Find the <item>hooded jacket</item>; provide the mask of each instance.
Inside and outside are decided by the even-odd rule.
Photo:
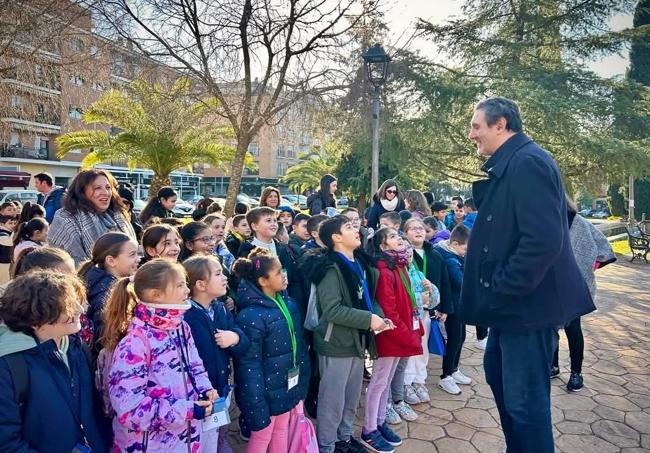
[[[103,330],[103,324],[102,311],[105,304],[108,299],[112,286],[116,279],[112,274],[96,266],[92,266],[83,277],[86,284],[88,305],[86,316],[92,323],[94,335],[94,342],[93,349],[98,348],[97,341],[102,336]]]
[[[31,453],[43,452],[54,453],[70,453],[76,444],[82,442],[80,429],[75,417],[83,424],[85,435],[93,452],[104,452],[108,450],[96,422],[92,379],[87,357],[82,348],[80,340],[75,336],[68,337],[60,352],[53,340],[38,344],[34,338],[23,333],[11,331],[6,325],[0,325],[0,357],[15,353],[22,354],[28,370],[29,384],[22,416],[14,394],[14,386],[7,362],[0,359],[0,443],[3,451]]]
[[[270,417],[282,414],[290,410],[306,397],[310,373],[309,361],[302,331],[302,321],[296,305],[290,298],[284,298],[293,322],[297,342],[296,361],[295,367],[299,367],[298,385],[288,390],[288,372],[294,367],[291,337],[287,321],[275,302],[266,296],[253,284],[243,279],[238,286],[238,300],[241,308],[236,320],[237,326],[244,332],[250,343],[244,355],[235,357],[235,396],[246,424],[253,431],[262,430],[271,423]]]
[[[37,197],[37,204],[42,205],[46,212],[46,220],[50,225],[52,222],[55,214],[62,206],[64,197],[66,193],[65,189],[61,187],[54,187],[51,192],[47,195],[40,193]]]
[[[449,241],[446,240],[439,243],[435,246],[435,250],[442,256],[450,279],[451,287],[451,300],[453,304],[454,313],[457,313],[459,309],[459,301],[463,278],[463,258],[458,255],[450,248]]]

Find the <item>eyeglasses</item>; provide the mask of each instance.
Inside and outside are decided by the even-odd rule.
[[[409,231],[420,232],[425,232],[426,230],[425,228],[417,226],[418,227],[411,227],[410,226]]]
[[[385,193],[390,194],[397,194],[397,190],[393,189],[389,189],[385,191],[387,192]]]
[[[192,241],[193,242],[199,242],[208,243],[216,241],[214,236],[206,236],[204,237],[198,238]]]

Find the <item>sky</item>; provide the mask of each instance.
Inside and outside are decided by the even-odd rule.
[[[445,22],[449,17],[461,15],[462,0],[395,0],[386,7],[386,18],[392,31],[391,44],[399,46],[404,45],[413,30],[416,18],[423,18],[435,23]],[[613,55],[603,59],[589,63],[589,67],[602,76],[607,77],[624,74],[629,63],[627,52],[623,56]],[[618,30],[632,26],[632,15],[622,16],[612,17],[610,25],[613,29]],[[421,39],[413,42],[409,45],[418,49],[430,57],[435,57],[435,50],[429,41]]]

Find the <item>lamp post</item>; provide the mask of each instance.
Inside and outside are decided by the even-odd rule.
[[[388,69],[391,58],[384,50],[382,46],[378,43],[368,49],[362,56],[365,62],[368,79],[373,86],[373,102],[372,106],[373,126],[372,156],[371,165],[371,197],[378,189],[379,153],[379,125],[380,103],[381,88],[387,79]]]

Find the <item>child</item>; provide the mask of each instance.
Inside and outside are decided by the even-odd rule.
[[[213,254],[219,257],[220,261],[229,272],[235,260],[235,258],[229,250],[224,242],[226,219],[220,214],[210,214],[203,219],[203,223],[209,226],[211,230],[215,245],[213,250]]]
[[[42,246],[46,243],[49,226],[46,220],[40,217],[37,217],[26,222],[19,224],[13,240],[13,261],[15,262],[23,249],[30,248],[37,248]]]
[[[33,270],[55,270],[59,273],[74,275],[76,272],[74,261],[68,253],[58,248],[47,246],[34,249],[25,249],[20,255],[15,263],[13,277],[14,279]]]
[[[161,187],[158,191],[155,197],[151,198],[144,207],[140,215],[141,222],[146,225],[148,221],[154,217],[157,217],[161,219],[174,217],[173,210],[176,204],[178,197],[176,191],[170,187]]]
[[[237,323],[251,342],[244,355],[235,359],[235,392],[245,423],[251,430],[250,440],[247,449],[247,453],[265,453],[268,447],[269,453],[287,453],[288,446],[289,411],[296,407],[301,410],[309,379],[309,365],[302,333],[302,321],[297,307],[290,298],[283,296],[288,283],[280,262],[268,249],[255,248],[247,258],[240,258],[235,262],[234,272],[241,281],[238,288],[238,299],[241,309],[237,317]]]
[[[424,333],[411,283],[407,273],[408,257],[408,248],[397,230],[390,228],[380,228],[373,237],[373,248],[378,259],[376,264],[379,271],[376,297],[385,315],[395,329],[376,336],[378,358],[374,363],[372,376],[366,392],[366,404],[364,422],[361,439],[362,443],[374,451],[392,453],[395,446],[401,445],[402,441],[386,424],[386,407],[391,383],[400,358],[422,355],[421,337]]]
[[[181,262],[193,255],[201,254],[205,255],[212,254],[215,246],[215,239],[209,226],[202,222],[192,221],[183,226],[180,232],[182,240],[182,246],[179,258]]]
[[[278,222],[284,224],[288,233],[290,233],[292,227],[293,221],[295,214],[294,210],[288,206],[278,206]]]
[[[367,246],[368,242],[368,230],[362,224],[361,218],[359,212],[355,207],[349,207],[342,210],[341,214],[347,217],[355,228],[357,228],[359,232],[361,240],[361,246],[364,250]]]
[[[46,214],[45,209],[41,206],[35,203],[28,201],[23,207],[19,219],[19,223],[27,222],[33,218],[38,217],[45,218]]]
[[[142,250],[144,254],[143,260],[148,261],[155,258],[161,258],[166,259],[172,262],[177,262],[181,250],[179,236],[177,229],[169,225],[161,223],[150,226],[143,232],[142,239]]]
[[[101,347],[96,341],[102,336],[103,328],[102,311],[113,284],[117,279],[134,275],[138,268],[140,257],[137,252],[138,247],[137,243],[124,233],[118,232],[109,232],[99,237],[93,247],[91,259],[83,263],[80,267],[78,274],[85,283],[87,291],[88,308],[86,314],[92,325],[92,339],[93,351],[98,353]]]
[[[292,233],[290,234],[288,246],[293,255],[294,259],[298,259],[301,254],[301,249],[304,245],[311,237],[307,228],[307,224],[311,217],[307,214],[299,213],[293,218]]]
[[[320,377],[317,418],[317,435],[320,453],[331,453],[335,450],[361,452],[365,450],[351,435],[361,393],[363,379],[364,359],[366,350],[374,357],[376,353],[374,332],[387,328],[382,311],[373,299],[378,273],[369,263],[369,259],[359,250],[360,242],[359,233],[345,216],[338,215],[321,222],[318,239],[327,247],[307,261],[303,272],[316,287],[316,302],[319,315],[318,325],[313,332],[313,344],[318,357]]]
[[[448,213],[445,219],[445,225],[449,231],[453,230],[455,226],[464,222],[465,216],[464,204],[463,204],[462,200],[458,200],[454,206],[452,211]]]
[[[386,212],[379,217],[379,228],[391,228],[399,231],[401,226],[401,218],[399,213],[394,211],[389,211],[391,212]]]
[[[16,206],[13,202],[9,201],[10,202],[5,202],[0,205],[0,216],[5,216],[15,218],[17,218],[17,211]]]
[[[463,262],[467,249],[467,245],[469,238],[469,229],[460,223],[453,229],[449,240],[440,242],[435,248],[443,258],[450,278],[451,286],[451,296],[453,304],[453,313],[448,313],[445,321],[445,329],[447,333],[447,345],[445,354],[443,358],[443,368],[438,387],[453,395],[462,393],[457,384],[470,385],[472,380],[461,372],[458,368],[462,346],[465,340],[466,329],[458,314],[458,308],[463,277]]]
[[[90,451],[100,453],[108,451],[94,415],[93,383],[88,360],[77,334],[80,328],[80,317],[85,299],[83,284],[78,278],[51,270],[37,270],[18,277],[10,283],[0,301],[0,318],[4,321],[0,328],[0,397],[2,412],[0,419],[0,442],[3,451],[44,452],[60,453]]]
[[[441,241],[449,239],[450,233],[447,229],[440,229],[441,223],[433,216],[428,216],[422,219],[426,229],[426,233],[425,240],[435,245]]]
[[[227,291],[227,279],[217,258],[213,256],[203,256],[197,255],[186,260],[183,265],[187,273],[192,307],[185,314],[184,319],[190,327],[197,349],[212,385],[221,396],[227,396],[230,391],[229,383],[231,354],[241,354],[247,350],[249,346],[248,339],[239,328],[235,326],[234,320],[230,312],[218,298],[224,296]],[[227,426],[222,426],[219,431],[219,449],[227,451]]]
[[[311,238],[303,245],[303,249],[307,250],[319,248],[324,248],[325,244],[320,240],[319,233],[319,228],[322,223],[330,217],[321,214],[317,214],[310,217],[306,224],[307,230]]]
[[[100,369],[112,355],[107,377],[101,387],[107,392],[113,412],[114,451],[150,451],[155,452],[216,451],[216,444],[206,445],[201,420],[211,414],[213,402],[219,397],[217,391],[213,389],[195,346],[190,328],[182,319],[189,306],[185,271],[181,265],[161,259],[154,259],[144,264],[132,278],[122,278],[116,283],[104,310],[104,334],[101,340],[104,348],[98,360]]]
[[[17,222],[14,216],[0,214],[0,284],[4,284],[8,282],[10,278],[10,270],[12,259],[12,255],[13,243],[12,239]]]
[[[250,235],[251,231],[247,222],[245,214],[237,214],[232,219],[232,226],[225,241],[226,245],[233,256],[238,256],[239,249],[242,243],[246,241]]]

